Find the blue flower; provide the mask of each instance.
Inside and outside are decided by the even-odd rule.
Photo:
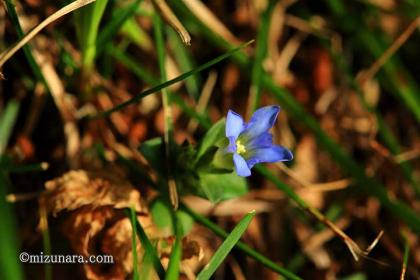
[[[245,123],[240,115],[230,110],[227,115],[225,134],[229,141],[229,145],[227,148],[227,153],[233,153],[233,159],[236,171],[239,176],[246,177],[252,175],[250,170],[256,163],[267,162],[288,161],[293,158],[291,151],[281,146],[273,145],[272,135],[268,132],[273,126],[280,110],[280,106],[267,106],[261,108],[254,112],[249,122]]]

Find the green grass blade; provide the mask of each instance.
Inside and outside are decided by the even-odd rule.
[[[11,0],[6,0],[5,2],[6,4],[7,12],[14,27],[17,33],[19,38],[21,38],[25,35],[20,24],[16,11],[15,6],[12,2]],[[24,53],[27,59],[31,69],[37,79],[38,80],[44,82],[45,80],[39,67],[34,58],[32,54],[31,48],[29,44],[26,44],[23,48]]]
[[[179,222],[175,213],[173,213],[172,218],[174,222],[175,235],[176,237],[174,245],[173,244],[172,249],[166,274],[166,280],[175,280],[179,279],[180,266],[182,253],[182,230],[181,230]]]
[[[19,173],[36,172],[40,172],[44,171],[48,168],[48,164],[44,162],[42,163],[38,163],[23,165],[14,165],[9,163],[6,165],[2,165],[4,164],[0,163],[0,167],[6,172],[11,173]]]
[[[7,104],[5,110],[1,113],[0,118],[0,156],[3,154],[7,146],[8,142],[13,130],[18,115],[20,104],[17,100],[11,99]]]
[[[232,249],[239,240],[248,227],[252,219],[255,215],[255,210],[245,215],[241,220],[235,227],[222,244],[214,254],[208,264],[204,268],[197,276],[197,280],[208,280],[222,263]]]
[[[137,219],[132,220],[131,217],[131,212],[129,211],[136,211],[133,209],[126,209],[126,215],[130,218],[130,222],[132,222],[132,225],[135,229],[138,237],[146,253],[150,255],[152,259],[153,265],[159,277],[159,279],[165,279],[165,271],[155,250],[155,249],[150,241],[147,236],[143,228]]]
[[[272,261],[255,250],[239,240],[234,247],[238,249],[250,257],[254,259],[266,267],[278,273],[288,279],[295,280],[301,280],[303,279],[286,269],[281,267]],[[181,205],[180,209],[184,211],[189,215],[197,222],[201,224],[209,229],[218,236],[222,238],[227,238],[228,233],[226,232],[217,225],[208,219],[196,213],[192,210],[184,205]]]
[[[152,259],[151,255],[147,254],[144,254],[141,265],[141,269],[139,272],[139,280],[148,280],[152,279],[153,265]]]
[[[117,11],[103,28],[99,34],[96,41],[96,52],[98,56],[103,51],[106,44],[108,42],[117,34],[119,30],[128,19],[134,16],[142,0],[136,0],[131,4]]]
[[[135,210],[132,208],[131,207],[129,212],[130,216],[130,221],[133,226],[132,227],[132,250],[133,258],[132,256],[133,266],[133,279],[138,280],[139,278],[139,273],[138,269],[139,263],[138,264],[137,245],[137,240],[136,229],[134,225],[136,224],[137,216]]]
[[[20,280],[23,279],[23,271],[18,256],[18,238],[14,214],[11,205],[6,200],[8,180],[4,171],[0,169],[0,215],[1,219],[0,236],[0,279]]]
[[[263,68],[263,60],[265,59],[267,52],[267,48],[269,28],[271,21],[271,15],[277,2],[278,1],[270,0],[266,9],[261,16],[261,22],[259,27],[258,32],[256,43],[255,56],[252,67],[251,78],[251,87],[249,101],[249,107],[248,114],[255,111],[258,108],[261,94],[261,76],[264,71]]]
[[[121,34],[130,41],[136,45],[141,49],[146,50],[150,49],[152,44],[148,34],[141,28],[135,19],[136,18],[129,18],[124,24],[121,29]]]
[[[196,66],[190,54],[187,50],[186,46],[183,44],[178,35],[173,29],[168,27],[167,30],[169,42],[173,52],[175,59],[179,66],[181,71],[184,72],[188,71],[190,69],[194,69]],[[184,81],[187,90],[189,94],[193,99],[198,100],[200,93],[201,83],[198,75],[192,75]]]
[[[78,35],[79,41],[80,46],[82,51],[82,67],[85,74],[87,74],[91,71],[93,67],[96,54],[96,43],[99,29],[99,25],[103,16],[108,0],[97,0],[90,5],[76,11],[75,10],[76,30]]]
[[[184,73],[177,77],[153,87],[138,94],[134,97],[120,104],[109,110],[102,112],[94,117],[103,117],[107,116],[128,106],[132,104],[138,103],[141,99],[151,94],[158,92],[164,88],[183,80],[191,76],[192,75],[202,71],[233,55],[235,53],[244,48],[253,42],[253,40],[239,46],[239,47],[232,49],[221,55],[189,71]]]
[[[144,81],[149,85],[158,83],[158,79],[155,79],[153,75],[143,68],[136,62],[134,58],[117,48],[113,47],[109,47],[107,53],[112,56],[127,67],[135,75],[139,78]],[[211,123],[207,117],[197,113],[195,109],[186,104],[183,98],[176,94],[168,90],[170,101],[178,105],[182,110],[185,113],[192,118],[196,119],[204,128],[209,128],[211,125]]]
[[[409,242],[407,237],[405,233],[400,234],[402,235],[404,242],[404,249],[402,266],[402,270],[400,279],[405,279],[405,277],[404,277],[408,266],[409,252],[410,248],[409,246]]]

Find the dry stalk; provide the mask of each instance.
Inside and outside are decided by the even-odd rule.
[[[177,32],[181,39],[184,44],[185,45],[189,46],[191,43],[191,37],[189,33],[183,25],[176,16],[168,5],[164,0],[152,0],[153,3],[159,13],[166,22]]]
[[[40,23],[22,38],[13,46],[9,48],[0,54],[0,70],[5,62],[9,59],[21,48],[26,44],[33,38],[43,29],[48,25],[53,22],[65,15],[73,11],[93,2],[97,0],[76,0],[57,11]]]

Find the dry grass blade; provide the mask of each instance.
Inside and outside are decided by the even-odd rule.
[[[183,25],[178,19],[171,9],[164,0],[154,0],[152,1],[157,10],[162,17],[179,35],[183,43],[188,46],[191,44],[191,38],[188,31],[186,29]]]
[[[9,59],[21,48],[27,43],[43,29],[48,25],[53,22],[65,15],[86,5],[96,1],[97,0],[77,0],[62,8],[47,18],[39,24],[28,33],[19,41],[13,46],[9,48],[0,54],[0,70],[5,62]]]
[[[420,158],[420,149],[413,149],[411,150],[394,156],[394,161],[398,163],[400,163],[418,158],[419,156]]]
[[[284,164],[280,162],[275,164],[277,167],[285,173],[292,179],[300,185],[305,188],[307,188],[313,191],[325,192],[326,191],[333,191],[342,189],[346,188],[351,184],[351,180],[346,178],[347,179],[343,179],[330,182],[322,183],[312,183],[308,182],[304,179],[298,174],[289,168]]]
[[[375,61],[367,71],[360,75],[358,81],[362,84],[367,81],[371,79],[377,72],[388,60],[392,56],[408,39],[420,24],[420,17],[417,17],[394,42],[379,58]]]
[[[199,113],[204,113],[211,96],[211,95],[216,84],[217,78],[217,74],[215,71],[211,71],[209,74],[208,78],[204,85],[199,99],[196,107],[196,111]],[[188,124],[187,129],[190,134],[194,133],[198,126],[198,122],[192,118]]]
[[[66,154],[70,164],[73,168],[77,166],[77,156],[80,146],[80,137],[75,118],[75,109],[69,98],[68,94],[66,94],[64,85],[59,75],[55,69],[51,59],[49,58],[47,53],[39,51],[38,49],[34,49],[33,54],[35,59],[38,64],[47,84],[56,105],[59,111],[64,124],[64,131],[66,138]]]
[[[238,45],[242,42],[235,37],[225,25],[199,0],[183,0],[183,2],[197,18],[217,34],[229,42],[233,45]]]

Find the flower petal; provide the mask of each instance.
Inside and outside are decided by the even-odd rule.
[[[260,148],[264,148],[271,147],[273,144],[273,138],[272,134],[268,132],[265,132],[251,139],[247,144],[246,148],[251,151]]]
[[[225,133],[226,133],[226,137],[231,138],[229,137],[234,137],[235,141],[238,136],[244,129],[244,122],[241,116],[231,110],[230,109],[227,115]]]
[[[272,106],[263,107],[254,112],[254,113],[246,127],[244,134],[251,139],[259,135],[264,132],[267,132],[274,124],[278,114],[280,110],[279,106],[272,105]]]
[[[282,146],[273,145],[273,146],[266,148],[261,148],[254,150],[251,158],[246,161],[248,165],[249,168],[252,168],[255,164],[263,162],[267,162],[288,161],[293,159],[293,154],[286,148]]]
[[[236,171],[239,176],[246,177],[251,175],[251,172],[244,158],[239,155],[235,153],[233,156],[233,158],[235,166]]]
[[[229,142],[229,144],[227,148],[226,147],[226,151],[232,153],[236,153],[237,148],[236,145],[236,138],[232,136],[230,136],[229,138],[228,136]]]

